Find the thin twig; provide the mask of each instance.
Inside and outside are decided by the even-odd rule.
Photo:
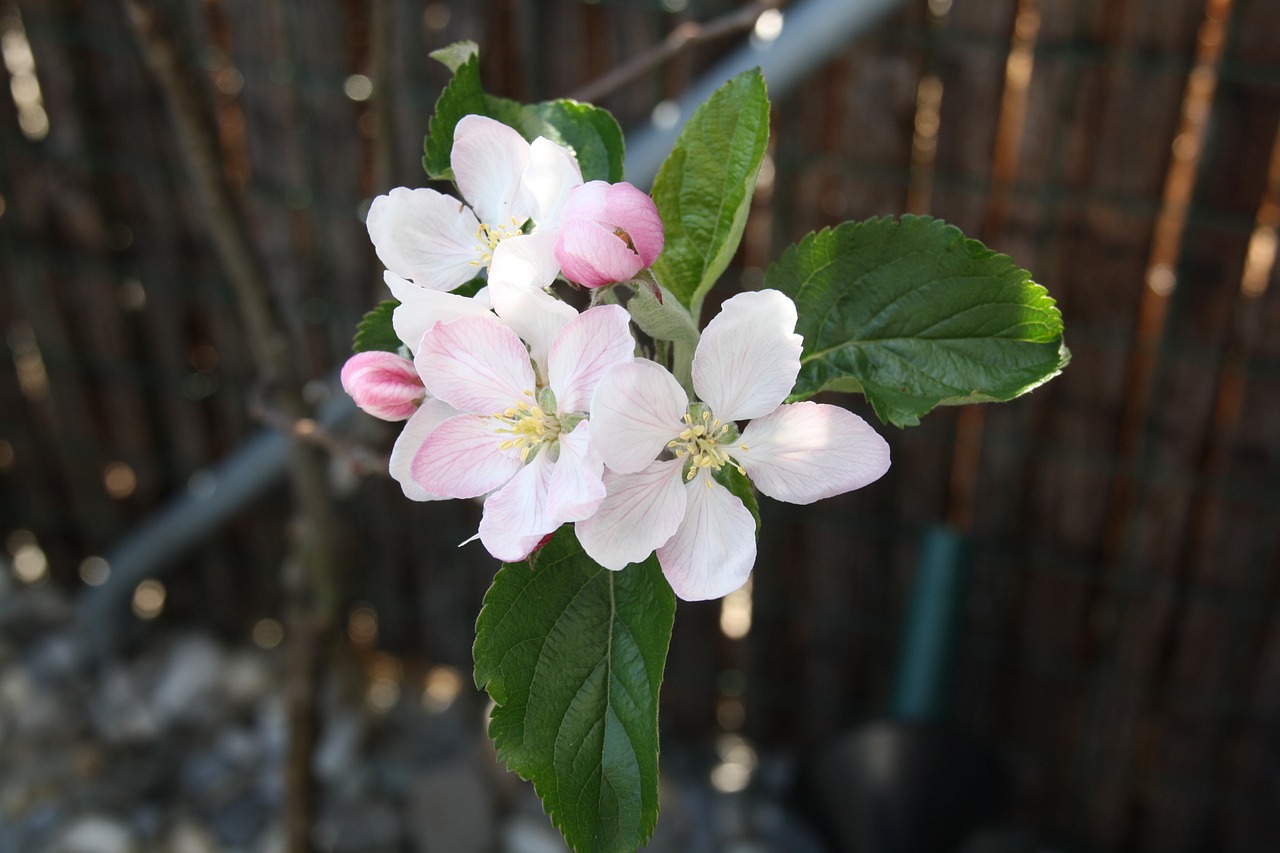
[[[260,376],[282,378],[286,361],[286,339],[275,315],[270,292],[246,231],[245,219],[223,171],[217,136],[205,111],[197,82],[169,31],[149,0],[122,0],[145,61],[170,110],[179,150],[221,265],[235,293],[251,358]]]
[[[578,89],[570,95],[572,99],[589,102],[597,101],[697,45],[752,29],[762,13],[781,7],[786,0],[756,0],[750,4],[704,23],[686,22],[679,25],[657,45]]]
[[[389,458],[363,445],[349,441],[327,429],[313,418],[293,418],[282,410],[263,405],[255,405],[250,408],[250,416],[263,424],[323,450],[335,458],[343,460],[355,474],[362,476],[374,475],[389,478]]]
[[[303,373],[295,359],[240,208],[223,167],[216,132],[204,110],[199,81],[151,0],[121,0],[146,64],[167,103],[184,166],[223,271],[234,290],[250,355],[261,382],[272,386],[284,415],[297,424],[309,417],[301,392]],[[314,790],[311,767],[316,738],[316,698],[322,648],[331,634],[340,600],[340,521],[328,487],[323,455],[299,434],[290,446],[290,479],[300,524],[282,579],[288,637],[285,695],[289,732],[288,754],[284,771],[286,848],[291,853],[305,853],[311,849],[311,828],[314,821]]]

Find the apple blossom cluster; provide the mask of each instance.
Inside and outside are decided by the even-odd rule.
[[[396,189],[374,200],[366,222],[397,306],[391,319],[402,352],[367,351],[353,356],[342,369],[342,385],[362,409],[380,419],[405,422],[391,454],[390,473],[414,501],[484,498],[478,537],[490,554],[508,563],[524,559],[561,525],[572,522],[585,553],[613,571],[656,554],[674,593],[687,601],[719,597],[745,584],[756,558],[756,520],[729,483],[734,472],[774,499],[802,505],[862,487],[883,475],[889,466],[888,444],[864,421],[841,407],[810,402],[786,403],[802,364],[795,304],[775,290],[733,295],[704,329],[694,354],[688,391],[664,365],[641,356],[627,309],[596,297],[581,313],[547,289],[559,278],[597,291],[644,277],[664,246],[661,220],[650,196],[627,183],[584,182],[573,152],[543,137],[527,143],[514,129],[475,114],[458,121],[450,160],[463,202],[430,189]],[[485,285],[471,297],[451,292],[478,277]]]

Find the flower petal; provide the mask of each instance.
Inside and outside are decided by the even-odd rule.
[[[530,146],[517,131],[495,120],[477,115],[466,115],[455,126],[451,165],[459,190],[474,210],[479,221],[496,228],[519,226],[529,215],[529,211],[516,203],[521,189],[521,177],[529,160]]]
[[[415,358],[415,364],[430,393],[461,411],[487,415],[502,411],[522,401],[532,401],[536,382],[527,351],[515,332],[491,316],[464,318],[436,325],[425,334]]]
[[[500,446],[505,436],[495,431],[494,422],[485,415],[461,414],[444,420],[425,437],[414,456],[410,470],[412,480],[425,492],[453,498],[473,498],[490,492],[506,483],[522,466],[518,451],[501,451]]]
[[[405,496],[412,500],[423,501],[444,500],[445,496],[433,494],[425,490],[413,479],[412,472],[413,461],[427,436],[442,422],[459,414],[456,410],[441,401],[428,399],[407,421],[393,447],[390,458],[389,473],[401,486]]]
[[[554,229],[560,221],[560,214],[572,191],[583,183],[580,167],[571,151],[556,143],[543,137],[538,137],[531,143],[528,163],[522,177],[523,200],[538,229]]]
[[[494,250],[489,273],[490,280],[499,279],[534,289],[542,289],[550,286],[561,270],[555,254],[556,230],[540,230],[532,233],[513,236],[500,241]]]
[[[546,508],[547,515],[558,523],[579,521],[592,515],[606,494],[602,481],[603,464],[590,442],[590,423],[582,420],[571,433],[562,433],[558,439],[559,453],[549,485]]]
[[[553,474],[559,464],[551,461],[547,453],[541,452],[518,472],[504,487],[489,497],[484,503],[484,512],[479,528],[479,537],[486,550],[494,557],[505,562],[516,562],[528,556],[546,534],[553,532],[561,524],[546,513],[547,496]]]
[[[632,361],[635,344],[630,332],[628,313],[618,305],[603,305],[589,309],[565,324],[552,342],[548,358],[548,384],[556,396],[558,413],[586,412],[604,372],[613,365]]]
[[[478,223],[473,213],[457,199],[430,189],[411,189],[400,187],[374,199],[367,215],[366,224],[377,255],[387,269],[423,287],[438,291],[450,291],[476,276],[480,254],[476,249]]]
[[[555,247],[555,257],[564,275],[568,280],[592,288],[629,280],[645,266],[639,255],[611,228],[594,219],[580,216],[565,217],[561,226]]]
[[[650,266],[662,251],[664,244],[664,229],[656,204],[648,194],[626,182],[609,185],[605,198],[605,221],[625,230],[644,266]]]
[[[576,524],[576,534],[586,553],[599,564],[611,570],[620,570],[629,564],[642,561],[657,548],[665,544],[676,531],[685,515],[687,495],[681,476],[682,460],[670,460],[653,463],[637,473],[621,474],[606,469],[604,473],[605,497],[594,515]]]
[[[591,418],[594,440],[606,465],[619,473],[634,473],[642,470],[655,460],[684,427],[682,419],[689,401],[680,385],[670,373],[652,361],[637,359],[610,368],[601,379],[591,402]]]
[[[659,562],[676,595],[683,600],[692,601],[718,598],[741,587],[748,579],[756,558],[756,534],[754,518],[739,498],[714,481],[705,469],[686,485],[687,505],[683,521],[669,541],[657,550]]]
[[[343,388],[363,411],[386,421],[402,421],[412,416],[427,393],[412,361],[396,354],[378,351],[357,353],[347,360],[342,368],[340,378]]]
[[[483,289],[474,297],[468,298],[458,294],[435,291],[419,286],[387,270],[384,279],[394,298],[401,303],[394,309],[392,317],[393,328],[398,338],[412,351],[416,351],[424,333],[438,322],[445,322],[467,316],[482,316],[490,314],[487,291]]]
[[[549,351],[554,340],[564,326],[579,315],[574,308],[539,288],[512,281],[491,271],[488,289],[495,312],[505,325],[511,328],[529,346],[529,356],[545,373],[549,360]]]
[[[793,388],[799,370],[802,338],[793,332],[798,318],[794,302],[775,289],[738,294],[725,301],[720,311],[704,330],[693,361],[693,384],[698,397],[709,406],[716,417],[726,421],[746,420],[767,415],[780,405]]]
[[[810,402],[783,405],[770,415],[751,421],[741,436],[741,446],[731,454],[742,465],[761,492],[776,499],[796,504],[805,504],[860,488],[880,478],[890,467],[889,445],[866,421],[841,407]]]

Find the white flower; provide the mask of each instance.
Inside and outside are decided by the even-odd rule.
[[[603,372],[611,366],[631,360],[634,347],[625,310],[613,305],[593,308],[560,325],[539,357],[534,341],[528,350],[518,334],[494,316],[476,316],[438,323],[424,334],[414,363],[430,394],[461,412],[437,424],[423,438],[412,459],[412,479],[424,493],[459,498],[487,496],[478,535],[486,548],[496,558],[509,562],[525,558],[544,536],[566,522],[578,521],[591,515],[604,497],[601,460],[591,447],[587,407]],[[534,305],[530,313],[549,317],[552,326],[556,315],[545,315]],[[547,330],[533,321],[539,335]],[[535,290],[538,297],[552,298]]]
[[[456,124],[451,160],[455,180],[469,207],[452,197],[430,189],[397,188],[373,200],[366,223],[377,254],[390,273],[423,289],[448,292],[474,278],[504,253],[515,253],[534,267],[539,288],[551,284],[559,270],[554,254],[561,209],[573,188],[582,184],[581,171],[571,151],[541,136],[528,144],[516,130],[484,116],[468,115]],[[527,223],[533,224],[530,233],[523,233]],[[404,340],[412,348],[418,340]]]
[[[384,277],[400,304],[393,313],[393,327],[400,340],[420,342],[426,332],[437,324],[468,317],[485,317],[503,322],[525,341],[535,363],[546,364],[552,342],[567,323],[578,316],[576,310],[541,290],[510,283],[504,278],[497,278],[473,297],[418,288],[388,270]],[[410,499],[422,501],[443,499],[425,490],[412,478],[412,463],[428,433],[443,421],[460,413],[450,405],[430,397],[414,362],[389,353],[366,353],[353,357],[343,369],[343,386],[362,409],[385,420],[407,420],[390,456],[390,473]]]
[[[678,597],[689,601],[721,597],[745,584],[756,557],[755,521],[741,500],[712,476],[727,465],[747,474],[762,493],[782,501],[803,505],[865,486],[882,476],[889,467],[889,446],[865,421],[840,407],[809,402],[783,404],[799,373],[802,338],[793,332],[798,317],[793,302],[777,290],[743,293],[729,299],[704,331],[693,361],[693,386],[702,403],[690,403],[679,383],[661,366],[641,359],[612,368],[598,387],[591,406],[592,433],[607,468],[604,478],[607,495],[593,516],[575,525],[585,551],[600,564],[615,571],[647,557],[655,548],[664,573]],[[751,421],[740,434],[735,422]]]

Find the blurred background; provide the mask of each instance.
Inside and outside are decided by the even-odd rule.
[[[362,220],[370,198],[395,186],[424,186],[420,144],[447,73],[427,53],[463,38],[478,41],[487,91],[525,101],[577,96],[613,110],[636,153],[681,121],[680,95],[727,79],[726,63],[766,64],[773,101],[773,133],[744,241],[718,295],[755,287],[782,249],[809,231],[846,220],[910,212],[939,216],[1020,263],[1059,300],[1074,361],[1061,377],[1013,404],[936,411],[907,431],[884,427],[895,461],[888,477],[861,492],[802,508],[764,501],[764,536],[752,586],[719,602],[679,605],[663,694],[663,812],[651,851],[929,850],[1274,851],[1280,848],[1280,300],[1275,260],[1280,212],[1280,5],[1270,0],[864,0],[731,3],[714,0],[0,0],[0,39],[9,95],[0,95],[0,538],[0,851],[537,851],[563,849],[528,787],[494,766],[469,668],[474,619],[496,566],[469,537],[480,512],[468,503],[412,504],[382,472],[395,429],[351,410],[334,383],[359,317],[387,295]],[[944,825],[942,837],[915,847],[867,846],[864,814]],[[867,768],[867,752],[936,765],[899,791]],[[897,750],[898,736],[928,738],[922,759]],[[860,397],[839,400],[873,420]]]

